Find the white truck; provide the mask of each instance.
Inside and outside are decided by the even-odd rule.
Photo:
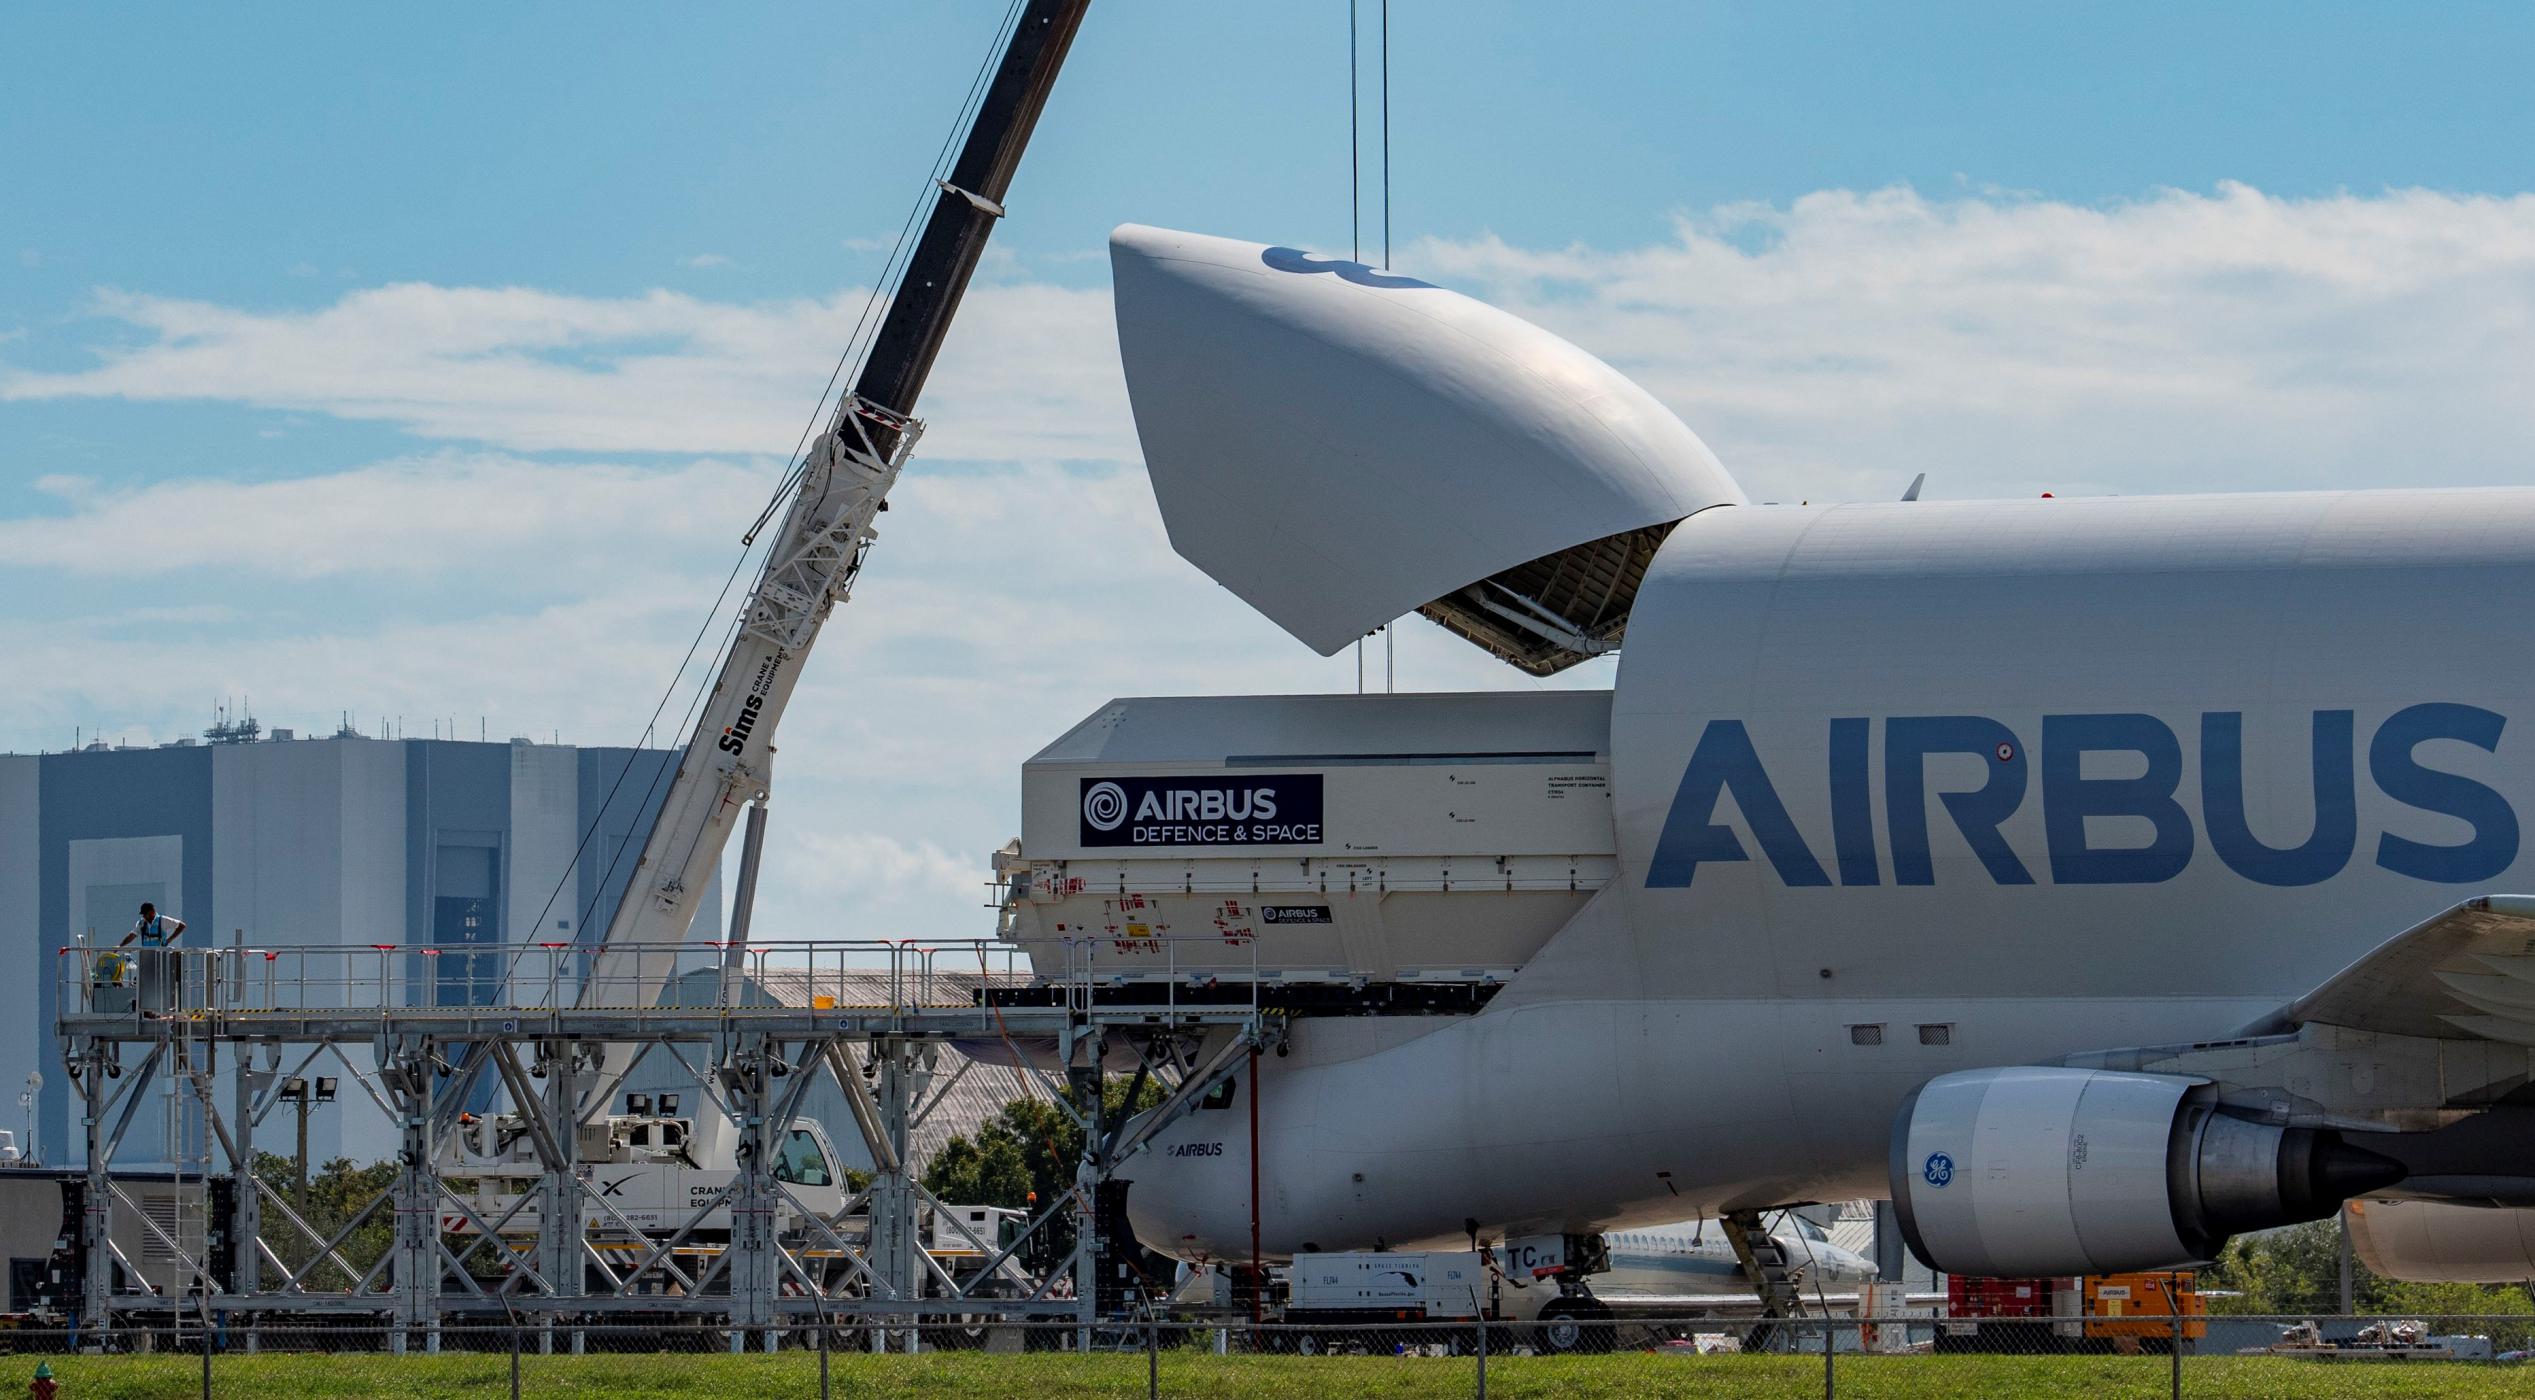
[[[657,1114],[619,1114],[581,1125],[577,1151],[583,1165],[581,1227],[595,1250],[622,1266],[635,1264],[656,1245],[670,1241],[685,1256],[708,1256],[728,1244],[730,1208],[717,1200],[739,1175],[720,1141],[698,1134],[693,1119]],[[539,1159],[517,1114],[498,1114],[464,1121],[442,1166],[444,1180],[474,1212],[444,1206],[441,1222],[445,1234],[471,1238],[490,1225],[514,1251],[541,1235]],[[816,1120],[798,1119],[782,1140],[771,1174],[784,1188],[777,1202],[775,1233],[830,1284],[841,1284],[853,1271],[840,1244],[859,1251],[870,1240],[869,1212],[845,1210],[850,1194],[832,1141]],[[1026,1212],[1006,1208],[957,1204],[918,1211],[917,1244],[964,1289],[996,1259],[1026,1224]],[[1017,1296],[1030,1280],[1017,1260],[1006,1258],[997,1267],[982,1296]]]
[[[582,1227],[594,1239],[622,1242],[684,1230],[698,1244],[727,1241],[730,1223],[729,1208],[718,1204],[695,1219],[697,1209],[727,1191],[738,1175],[735,1163],[700,1154],[701,1142],[692,1119],[655,1114],[619,1114],[581,1123],[575,1152],[583,1167]],[[454,1207],[443,1208],[443,1229],[452,1235],[476,1234],[478,1218],[508,1238],[534,1238],[541,1230],[537,1193],[541,1167],[528,1131],[515,1113],[464,1119],[441,1166],[445,1181],[473,1207],[474,1217]],[[820,1123],[802,1118],[783,1138],[772,1174],[786,1188],[777,1206],[777,1233],[789,1239],[808,1235],[810,1218],[831,1220],[842,1212],[847,1192],[834,1147]]]

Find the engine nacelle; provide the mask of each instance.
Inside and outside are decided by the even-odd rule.
[[[2352,1200],[2343,1208],[2354,1255],[2380,1277],[2412,1282],[2463,1282],[2481,1284],[2510,1284],[2535,1281],[2535,1209],[2476,1206],[2438,1201]]]
[[[1949,1074],[1930,1081],[1903,1103],[1896,1119],[1890,1168],[1893,1196],[1905,1238],[1917,1258],[1942,1272],[2011,1277],[2107,1273],[2174,1267],[2212,1258],[2231,1234],[2327,1217],[2345,1199],[2402,1179],[2400,1164],[2345,1143],[2337,1132],[2257,1124],[2217,1111],[2215,1087],[2195,1078],[2048,1067],[2006,1067]]]

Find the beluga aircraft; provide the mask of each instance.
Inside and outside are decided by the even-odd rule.
[[[1911,1250],[1943,1272],[2012,1276],[2119,1272],[2207,1261],[2233,1235],[2363,1207],[2372,1264],[2395,1277],[2535,1278],[2535,903],[2520,814],[2535,804],[2535,489],[2412,490],[1755,506],[1689,426],[1609,365],[1529,323],[1419,279],[1292,249],[1130,225],[1111,237],[1120,352],[1155,496],[1179,553],[1322,655],[1413,611],[1536,676],[1619,650],[1610,691],[1122,699],[1100,708],[1025,766],[1023,845],[1007,855],[1010,934],[1049,960],[1075,946],[1113,977],[1262,977],[1307,1007],[1274,1055],[1159,1131],[1119,1170],[1137,1238],[1189,1260],[1481,1241],[1595,1258],[1608,1236],[1697,1213],[1725,1220],[1798,1203],[1890,1197]]]

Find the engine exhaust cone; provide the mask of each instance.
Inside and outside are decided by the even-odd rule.
[[[2403,1164],[2334,1135],[2315,1149],[2309,1170],[2310,1195],[2320,1205],[2315,1215],[2307,1218],[2319,1218],[2339,1209],[2342,1202],[2386,1188],[2404,1179],[2410,1173]]]

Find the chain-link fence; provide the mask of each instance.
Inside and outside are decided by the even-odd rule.
[[[909,1325],[861,1320],[744,1330],[679,1323],[565,1322],[402,1330],[320,1319],[99,1332],[0,1330],[0,1400],[152,1400],[156,1397],[439,1397],[682,1395],[725,1397],[941,1396],[1490,1397],[1667,1395],[1736,1397],[2057,1395],[2163,1397],[2524,1396],[2535,1392],[2529,1317],[2155,1317],[1646,1320],[1623,1317],[1550,1323],[1366,1324],[1130,1323],[1085,1329],[1055,1322]]]

